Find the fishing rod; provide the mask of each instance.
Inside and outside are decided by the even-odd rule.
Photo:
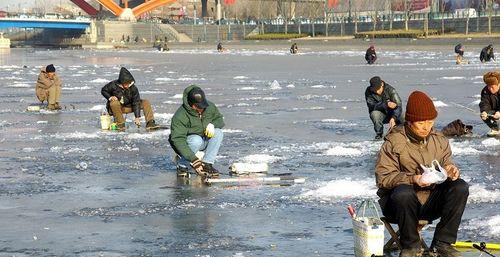
[[[454,105],[465,109],[477,115],[482,115],[478,112],[476,111],[478,110],[475,110],[469,107],[459,104],[455,102],[449,102]],[[494,116],[490,114],[486,115],[489,117],[493,117]]]

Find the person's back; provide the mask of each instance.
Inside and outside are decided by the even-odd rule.
[[[482,49],[482,50],[480,54],[480,61],[484,63],[485,62],[489,62],[493,60],[495,60],[493,46],[491,45],[489,45]]]
[[[377,58],[376,52],[374,46],[370,46],[367,50],[365,54],[365,59],[369,65],[370,64],[376,63],[375,62]]]
[[[468,61],[464,59],[464,49],[462,45],[463,44],[459,44],[455,46],[454,50],[456,54],[456,64],[468,64]]]

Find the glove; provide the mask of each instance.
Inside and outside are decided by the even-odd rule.
[[[489,115],[485,112],[482,112],[481,115],[480,114],[482,120],[486,120],[488,116]]]
[[[191,165],[192,167],[198,175],[201,175],[205,174],[203,170],[204,170],[203,163],[200,159],[196,158],[192,163],[191,161]]]
[[[215,128],[213,124],[211,123],[209,123],[206,128],[204,134],[205,132],[205,134],[208,138],[212,138],[214,136],[215,132]]]

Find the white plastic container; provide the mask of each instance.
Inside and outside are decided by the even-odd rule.
[[[38,105],[31,105],[27,107],[27,111],[34,112],[39,112],[40,110],[40,106]]]
[[[383,250],[384,242],[384,227],[383,223],[380,219],[379,215],[378,210],[373,201],[367,200],[362,203],[358,209],[363,209],[359,216],[352,219],[353,226],[354,250],[356,257],[384,256]],[[373,216],[366,216],[365,209],[372,207],[374,211],[375,215]]]
[[[269,169],[269,167],[267,163],[233,163],[230,167],[231,172],[237,174],[262,173],[267,173]]]
[[[111,116],[107,114],[104,114],[100,116],[100,119],[101,129],[105,130],[109,130],[111,125]]]

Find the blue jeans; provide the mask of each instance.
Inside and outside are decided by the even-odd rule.
[[[187,136],[187,143],[189,147],[195,154],[199,151],[204,151],[205,154],[203,158],[203,162],[206,163],[214,164],[220,147],[223,139],[223,133],[221,129],[217,128],[216,127],[214,137],[210,138],[202,137],[198,135],[191,135]],[[181,156],[180,161],[179,159],[178,165],[186,168],[190,166],[190,161]]]
[[[374,129],[377,135],[383,136],[383,128],[384,130],[383,124],[388,124],[390,120],[393,116],[394,114],[392,110],[387,114],[386,114],[380,111],[373,111],[370,113],[370,117],[374,125]],[[399,117],[395,117],[396,126],[397,125],[399,125],[403,123],[402,117],[400,115]]]

